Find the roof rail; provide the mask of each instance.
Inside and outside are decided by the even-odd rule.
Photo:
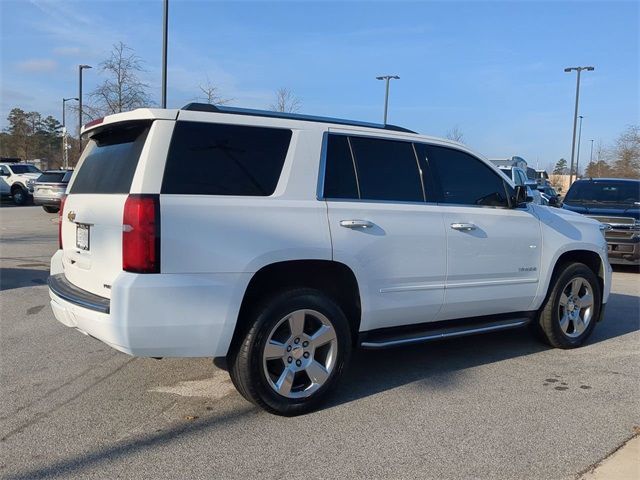
[[[381,124],[341,119],[292,113],[279,112],[262,110],[222,106],[200,103],[190,103],[181,108],[181,110],[206,112],[222,113],[252,116],[278,118],[304,121],[324,123],[330,123],[353,126],[382,129],[408,133],[418,133],[409,129],[389,124]]]

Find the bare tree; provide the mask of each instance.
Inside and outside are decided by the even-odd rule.
[[[463,143],[464,134],[457,124],[445,134],[447,139],[461,143]]]
[[[302,103],[301,99],[295,96],[292,91],[287,88],[283,87],[278,89],[275,93],[276,96],[275,103],[270,105],[269,109],[277,112],[296,113],[300,110]]]
[[[206,83],[200,84],[199,88],[203,95],[202,97],[198,97],[198,100],[203,99],[207,104],[218,105],[224,105],[230,103],[235,99],[231,98],[225,98],[220,95],[219,87],[215,86],[207,77]]]
[[[140,80],[140,73],[144,72],[142,59],[136,55],[132,49],[121,41],[113,46],[110,57],[101,63],[99,68],[101,73],[106,75],[106,80],[95,89],[90,95],[93,104],[89,106],[88,111],[93,113],[97,110],[102,114],[111,114],[134,109],[150,105],[151,101],[148,92],[149,85]]]
[[[612,162],[612,167],[616,177],[625,178],[636,178],[640,177],[640,126],[636,125],[630,125],[618,138],[611,150]]]

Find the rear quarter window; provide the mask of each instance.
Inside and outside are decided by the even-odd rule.
[[[103,129],[92,135],[83,153],[76,176],[68,193],[72,194],[116,194],[129,193],[136,167],[150,127],[150,122],[133,122],[125,124],[119,124]]]
[[[273,194],[278,182],[288,150],[292,134],[291,130],[284,129],[236,125],[230,125],[185,121],[176,123],[169,151],[161,190],[163,194],[266,196]]]

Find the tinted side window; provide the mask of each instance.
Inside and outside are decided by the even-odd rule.
[[[324,186],[324,198],[337,198],[358,199],[359,195],[352,156],[350,150],[347,137],[342,135],[329,135],[327,143],[326,164]]]
[[[288,130],[271,128],[191,122],[177,122],[173,135],[165,169],[161,193],[170,194],[236,195],[253,196],[268,196],[274,192],[280,176],[291,138],[292,132]]]
[[[415,154],[411,143],[360,137],[350,137],[352,147],[356,165],[361,198],[371,200],[409,201],[420,202],[424,201],[422,186]]]
[[[508,201],[505,183],[502,178],[480,160],[466,153],[445,147],[427,145],[426,148],[429,165],[434,173],[441,189],[441,199],[443,203],[471,205],[508,207]]]

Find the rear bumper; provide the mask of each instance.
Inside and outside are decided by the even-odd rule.
[[[34,195],[33,200],[34,204],[38,205],[49,206],[59,207],[61,202],[61,197],[47,196],[42,196]]]
[[[71,284],[63,277],[60,251],[53,256],[49,286],[51,306],[56,319],[66,326],[75,328],[127,354],[146,357],[214,357],[226,355],[232,337],[244,291],[252,274],[222,274],[200,275],[153,274],[147,275],[122,273],[113,281],[110,299],[94,295]]]

